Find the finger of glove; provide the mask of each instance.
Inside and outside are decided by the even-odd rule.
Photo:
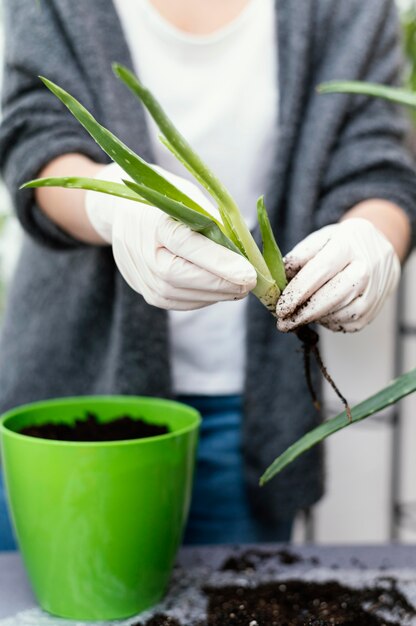
[[[153,305],[166,310],[181,311],[191,311],[201,309],[211,305],[213,303],[207,302],[194,302],[184,301],[168,300],[164,299],[161,304],[157,304]]]
[[[165,281],[156,279],[151,287],[154,294],[154,298],[158,298],[160,297],[166,300],[174,300],[180,302],[204,302],[208,304],[212,304],[221,301],[240,300],[247,296],[247,293],[237,294],[226,292],[221,292],[201,290],[194,288],[178,288]]]
[[[165,248],[158,247],[155,252],[154,263],[154,272],[157,277],[174,288],[182,288],[187,290],[194,288],[201,292],[215,293],[224,295],[224,299],[231,299],[241,297],[247,294],[249,290],[248,285],[241,285],[229,282],[218,276],[202,268],[179,256],[173,254]]]
[[[246,296],[248,292],[243,290],[243,287],[227,283],[215,276],[207,273],[213,280],[212,288],[218,285],[218,289],[205,290],[200,288],[201,278],[198,274],[206,272],[179,257],[172,256],[170,252],[165,249],[149,248],[156,250],[156,256],[152,257],[147,254],[143,257],[143,251],[139,248],[140,243],[136,237],[130,237],[130,231],[116,227],[113,242],[113,252],[118,268],[129,285],[144,296],[147,302],[161,308],[171,308],[179,303],[189,303],[179,307],[185,310],[227,300],[238,300]],[[163,259],[169,256],[174,263],[177,258],[179,264],[184,263],[191,265],[192,279],[182,287],[176,287],[155,274],[154,269],[157,265],[155,258],[161,255]]]
[[[159,242],[172,253],[185,259],[199,267],[229,282],[243,286],[249,290],[255,288],[257,276],[253,266],[241,255],[213,242],[206,237],[171,219],[162,221],[158,234]]]
[[[340,325],[354,325],[361,324],[361,327],[367,324],[377,316],[385,301],[392,292],[393,286],[397,284],[398,279],[398,275],[395,271],[391,273],[390,281],[384,281],[384,290],[380,290],[379,281],[375,281],[374,277],[371,273],[367,273],[368,278],[366,288],[352,302],[327,316],[322,321],[325,323],[330,323],[333,328]],[[394,263],[394,268],[400,274],[400,269]]]
[[[327,328],[336,332],[354,332],[361,329],[374,319],[380,307],[374,302],[369,303],[365,293],[355,298],[352,302],[339,310],[329,315],[322,318],[319,323]]]
[[[278,320],[277,325],[278,329],[284,332],[292,331],[299,326],[310,323],[315,322],[341,308],[345,307],[359,295],[363,293],[368,283],[369,278],[365,271],[361,270],[360,264],[352,263],[327,282],[301,307],[291,316],[284,319]]]
[[[284,258],[285,269],[288,280],[292,279],[308,261],[309,261],[327,244],[331,236],[331,230],[333,230],[333,226],[329,226],[312,233],[296,245]]]
[[[113,243],[113,253],[117,267],[124,279],[131,288],[143,296],[147,303],[162,309],[173,310],[193,310],[205,307],[214,302],[206,298],[198,300],[198,293],[188,294],[183,299],[167,297],[155,290],[151,280],[149,281],[150,274],[148,274],[148,279],[144,278],[142,273],[138,271],[137,260],[127,245],[125,245],[123,240],[115,240]]]
[[[183,300],[171,299],[163,297],[152,291],[146,292],[142,295],[147,303],[158,308],[166,310],[183,311],[190,311],[204,308],[213,304],[213,302],[205,301]]]
[[[320,320],[319,323],[322,326],[333,332],[340,332],[347,333],[357,332],[361,330],[365,327],[366,323],[362,320],[358,320],[355,322],[350,322],[340,323],[332,321],[326,321]]]
[[[350,261],[347,248],[342,246],[339,241],[331,240],[309,261],[306,264],[291,281],[282,294],[277,303],[276,314],[278,318],[284,319],[293,315],[297,308],[303,304],[327,282],[346,267]]]

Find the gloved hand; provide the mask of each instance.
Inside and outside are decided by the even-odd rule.
[[[334,331],[354,332],[361,329],[375,318],[387,298],[398,284],[401,272],[399,260],[393,247],[383,234],[366,219],[358,218],[351,218],[337,224],[330,225],[313,233],[298,244],[285,258],[286,273],[290,281],[277,303],[278,329],[285,332],[292,330],[300,325],[316,322]]]
[[[112,245],[115,261],[125,281],[149,303],[160,308],[176,310],[188,310],[197,309],[219,301],[243,299],[255,286],[257,278],[254,268],[244,257],[217,244],[173,219],[155,207],[89,190],[86,194],[86,213],[93,227],[104,240]],[[193,183],[159,168],[155,168],[166,178],[213,215],[217,210]],[[103,167],[98,174],[97,179],[119,182],[128,175],[115,163]]]

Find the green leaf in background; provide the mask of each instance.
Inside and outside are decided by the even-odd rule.
[[[131,181],[124,180],[125,185],[138,195],[146,199],[148,203],[159,208],[167,214],[181,222],[193,230],[202,234],[211,240],[239,254],[240,252],[233,242],[223,233],[214,219],[209,216],[200,213],[156,191],[145,186]]]
[[[317,91],[322,94],[349,94],[364,95],[382,98],[391,102],[416,108],[416,94],[411,91],[405,89],[387,86],[375,83],[369,83],[357,81],[332,81],[318,85]]]
[[[345,411],[344,411],[337,416],[325,422],[305,435],[297,441],[285,451],[269,466],[260,479],[260,485],[264,485],[272,478],[302,454],[321,442],[328,437],[353,423],[358,422],[374,414],[395,403],[406,396],[416,391],[416,368],[399,377],[389,385],[371,397],[352,408],[352,422],[349,421]]]
[[[401,12],[401,21],[403,36],[404,51],[408,62],[407,64],[405,77],[408,85],[413,91],[416,91],[416,4],[415,0],[407,1],[406,5]]]
[[[264,202],[264,198],[262,195],[257,202],[257,213],[263,245],[263,255],[269,269],[281,292],[283,291],[287,284],[287,280],[282,256],[279,248],[276,242],[270,223],[266,208]]]
[[[81,177],[64,177],[62,178],[41,178],[30,181],[21,186],[21,189],[45,187],[61,187],[71,189],[78,189],[95,191],[131,200],[148,204],[145,199],[138,197],[138,195],[124,184]]]

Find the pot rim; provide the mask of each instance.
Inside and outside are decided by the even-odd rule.
[[[143,445],[179,437],[198,429],[201,422],[201,415],[196,409],[184,403],[173,400],[149,396],[125,395],[88,395],[84,396],[72,396],[50,399],[23,404],[7,411],[0,416],[0,440],[5,436],[23,441],[31,442],[36,445],[74,447],[99,448],[106,448],[118,446]],[[138,399],[142,404],[161,404],[167,408],[172,407],[181,408],[194,418],[192,423],[178,430],[160,435],[145,438],[109,441],[80,441],[54,440],[31,436],[16,432],[7,427],[7,422],[21,413],[45,406],[50,407],[57,407],[74,403],[102,402],[104,405],[117,402],[126,403],[133,402]]]

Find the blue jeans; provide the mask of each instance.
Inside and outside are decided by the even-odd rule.
[[[3,474],[0,467],[0,551],[16,550],[16,545],[12,531],[11,525],[7,509],[6,502],[5,490],[3,482]]]
[[[254,543],[261,542],[285,542],[290,540],[293,521],[293,517],[285,518],[274,524],[265,522],[257,518],[249,506],[244,482],[241,443],[242,400],[241,396],[178,396],[178,400],[192,406],[201,412],[202,418],[195,481],[189,519],[184,538],[184,544]]]
[[[241,441],[242,400],[240,396],[181,396],[176,399],[197,408],[203,416],[198,451],[196,473],[190,514],[184,538],[184,544],[254,543],[261,542],[285,542],[290,540],[293,518],[284,518],[276,524],[268,524],[256,518],[255,513],[250,510],[244,485]],[[0,471],[0,551],[16,549],[5,502],[4,488]]]

